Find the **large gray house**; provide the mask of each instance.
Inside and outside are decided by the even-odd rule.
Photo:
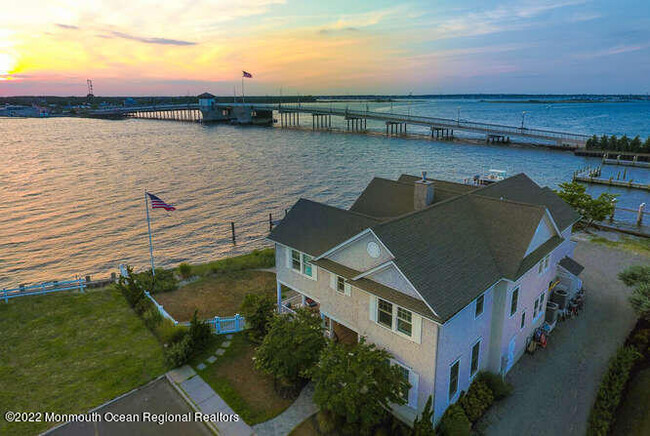
[[[405,406],[394,406],[393,412],[403,420],[411,424],[432,394],[436,421],[482,369],[505,375],[524,352],[528,340],[545,321],[547,304],[552,288],[560,282],[569,295],[582,287],[576,275],[581,268],[571,258],[575,244],[570,239],[573,224],[579,219],[579,215],[550,189],[540,187],[523,173],[487,186],[479,187],[423,177],[403,175],[396,181],[375,177],[348,211],[301,198],[269,236],[276,249],[278,304],[281,312],[306,303],[318,310],[331,337],[343,342],[357,341],[360,336],[390,351],[412,385]],[[283,286],[298,293],[292,305],[280,300]]]

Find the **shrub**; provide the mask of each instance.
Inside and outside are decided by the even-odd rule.
[[[329,341],[323,352],[317,365],[310,371],[314,384],[314,402],[320,409],[329,411],[344,423],[341,429],[358,434],[369,434],[373,428],[382,422],[392,404],[401,405],[407,403],[402,393],[408,391],[411,387],[398,367],[390,364],[391,355],[388,351],[378,348],[373,344],[367,344],[364,338],[352,346],[345,346]]]
[[[618,278],[627,286],[634,286],[638,285],[642,283],[650,282],[650,266],[635,265],[629,267],[622,271],[618,273]]]
[[[470,436],[470,422],[461,406],[457,404],[452,404],[447,410],[441,419],[437,432],[444,436]]]
[[[189,264],[184,262],[179,265],[178,269],[180,274],[183,279],[188,279],[192,274],[192,266]]]
[[[318,430],[323,434],[328,434],[333,432],[337,427],[335,416],[330,412],[325,410],[321,410],[316,414],[316,419],[318,426]]]
[[[178,286],[178,282],[172,270],[167,270],[159,268],[155,272],[155,280],[150,269],[140,273],[134,274],[135,281],[137,281],[143,289],[151,290],[152,294],[176,290]]]
[[[144,289],[141,285],[135,278],[131,266],[127,266],[127,277],[121,276],[116,286],[118,290],[122,293],[130,306],[135,309],[138,303],[145,298]]]
[[[512,393],[513,387],[512,385],[508,383],[498,374],[493,373],[485,371],[478,374],[476,380],[480,380],[487,384],[493,395],[496,401],[500,400],[508,396]]]
[[[648,355],[650,351],[650,329],[640,329],[635,332],[632,336],[629,341],[629,345],[635,347],[641,354]]]
[[[153,332],[155,331],[158,326],[162,323],[163,317],[158,310],[154,307],[150,307],[143,315],[143,319],[146,326]]]
[[[187,332],[187,328],[183,326],[178,326],[174,324],[171,320],[164,318],[155,331],[157,336],[162,343],[168,345],[178,342],[186,336]]]
[[[318,362],[320,354],[326,344],[326,340],[323,334],[322,320],[318,315],[306,309],[299,309],[294,316],[277,316],[272,319],[270,328],[262,343],[255,352],[255,368],[263,371],[276,379],[294,386],[299,384],[300,380],[307,377],[307,372]]]
[[[587,432],[588,435],[606,436],[609,432],[614,420],[614,416],[620,402],[631,371],[635,363],[641,356],[637,350],[633,347],[621,347],[610,361],[609,366],[600,384],[596,399],[590,414]]]
[[[196,309],[190,322],[189,333],[192,343],[192,348],[194,353],[199,352],[204,350],[210,342],[211,336],[212,334],[210,326],[204,321],[198,319],[198,311]]]
[[[258,268],[269,268],[275,266],[275,253],[273,249],[269,248],[270,249],[256,250],[244,255],[222,259],[208,264],[194,267],[195,273],[204,274],[208,271],[214,274],[218,274],[224,272],[238,271],[242,270]]]
[[[265,295],[251,294],[246,294],[240,308],[241,313],[245,317],[247,325],[249,326],[249,335],[252,339],[260,341],[265,337],[268,331],[270,322],[273,317],[276,304],[273,298]]]
[[[460,406],[463,408],[468,419],[473,423],[479,419],[494,401],[494,396],[487,383],[481,380],[475,380],[470,387],[468,391],[459,401]]]
[[[189,334],[185,334],[181,340],[168,346],[165,351],[165,362],[172,367],[177,367],[186,363],[193,353],[192,344],[192,340]]]
[[[435,431],[433,427],[433,423],[432,396],[430,395],[422,412],[420,416],[416,418],[413,427],[412,436],[435,436]]]

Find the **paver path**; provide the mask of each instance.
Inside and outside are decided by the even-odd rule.
[[[268,421],[255,425],[253,428],[258,436],[283,436],[287,435],[297,426],[310,416],[317,412],[318,408],[313,401],[314,388],[312,383],[308,383],[302,391],[294,403],[282,413],[276,417]]]
[[[216,392],[189,366],[187,365],[169,372],[169,378],[180,387],[189,398],[200,411],[206,414],[223,414],[233,416],[234,412]],[[249,436],[254,434],[253,429],[244,422],[242,418],[235,422],[215,422],[214,425],[217,429],[220,436]]]
[[[649,258],[587,242],[579,241],[575,251],[575,259],[586,267],[582,274],[584,286],[587,292],[585,308],[578,317],[561,323],[550,335],[548,347],[532,355],[524,355],[507,376],[507,380],[516,388],[511,396],[493,406],[480,424],[488,435],[585,435],[588,417],[601,378],[613,353],[622,343],[634,324],[636,317],[627,300],[631,290],[623,285],[617,278],[617,273],[629,265],[648,263]]]

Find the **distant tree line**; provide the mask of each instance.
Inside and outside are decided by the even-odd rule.
[[[624,135],[618,138],[614,135],[610,136],[604,135],[600,138],[595,135],[587,140],[586,145],[586,149],[594,149],[627,152],[635,152],[650,153],[650,138],[649,136],[644,143],[638,134],[635,138],[631,139]]]

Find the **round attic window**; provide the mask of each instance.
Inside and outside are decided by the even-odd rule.
[[[380,255],[381,250],[380,249],[379,245],[375,242],[370,241],[367,245],[367,251],[370,257],[374,258],[378,258]]]

